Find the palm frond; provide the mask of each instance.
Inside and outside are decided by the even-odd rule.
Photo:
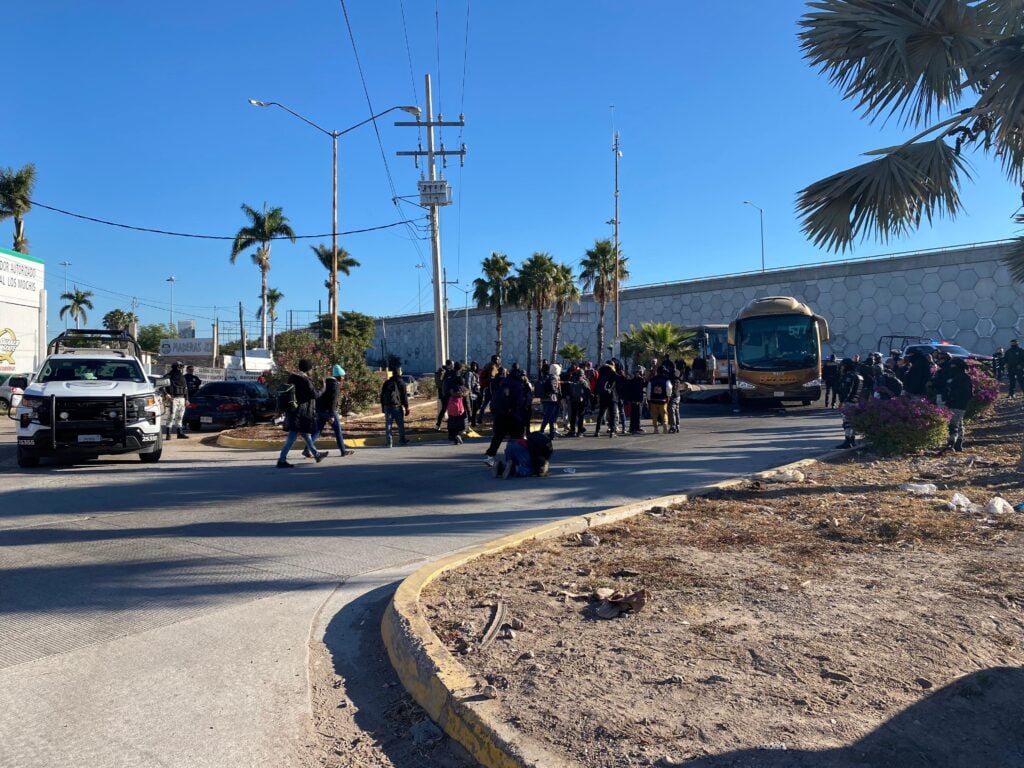
[[[997,42],[989,46],[985,52],[978,57],[978,64],[971,82],[983,90],[977,109],[985,110],[989,123],[986,127],[997,144],[1016,149],[1021,144],[1024,125],[1024,35]],[[1019,179],[1019,167],[1012,169]]]
[[[975,9],[961,0],[820,0],[809,4],[814,10],[801,17],[799,38],[806,59],[823,73],[872,120],[881,115],[898,115],[904,124],[919,123],[959,103],[964,86],[964,72],[970,70],[990,31],[983,26]]]
[[[1013,280],[1018,283],[1024,283],[1024,236],[1019,236],[1015,240],[1004,260]],[[1024,224],[1024,215],[1017,215],[1014,221],[1018,224]]]
[[[831,250],[846,250],[857,237],[877,236],[882,242],[905,234],[920,224],[923,218],[931,222],[935,216],[944,214],[954,219],[961,207],[958,191],[961,173],[970,178],[966,163],[943,139],[937,139],[900,148],[878,159],[841,172],[808,186],[799,193],[796,207],[803,217],[802,230],[819,246]]]

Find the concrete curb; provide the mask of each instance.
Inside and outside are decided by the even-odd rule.
[[[685,502],[690,498],[741,485],[756,474],[731,479],[695,488],[679,494],[645,500],[590,514],[570,517],[493,540],[431,562],[408,577],[398,587],[384,614],[381,629],[388,655],[405,688],[447,734],[462,744],[486,768],[567,768],[573,763],[552,755],[505,723],[499,702],[480,698],[475,680],[434,634],[419,604],[419,597],[424,588],[443,574],[479,557],[514,547],[531,540],[542,540],[580,532],[635,516],[654,506]],[[811,466],[821,461],[852,453],[845,450],[828,452],[816,458],[800,460],[768,471],[781,471]]]

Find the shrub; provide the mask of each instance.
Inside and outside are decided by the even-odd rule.
[[[952,414],[948,409],[938,406],[923,398],[911,397],[899,397],[887,400],[871,399],[843,408],[843,413],[852,421],[855,431],[865,436],[874,450],[883,455],[905,454],[926,448],[942,446],[945,442],[948,434],[948,422]]]
[[[437,396],[437,387],[433,375],[426,375],[418,379],[418,394],[426,397],[429,399],[435,399]]]
[[[973,387],[973,395],[968,404],[965,415],[965,420],[972,420],[984,415],[991,410],[998,396],[999,386],[997,381],[984,366],[972,361],[967,361],[967,372],[972,381]]]
[[[285,382],[290,372],[297,371],[299,359],[310,359],[313,367],[309,374],[314,381],[320,382],[329,375],[333,364],[338,363],[346,370],[346,376],[339,408],[340,413],[361,410],[378,400],[381,381],[369,369],[365,360],[365,351],[358,340],[341,336],[337,343],[324,339],[319,340],[304,332],[287,332],[278,335],[275,340],[275,361],[278,367],[268,376],[268,385],[272,391]]]

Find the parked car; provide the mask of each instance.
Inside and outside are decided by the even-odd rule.
[[[405,374],[401,377],[406,386],[407,394],[410,398],[418,394],[418,381],[413,375]]]
[[[252,425],[261,420],[269,420],[273,415],[275,407],[274,399],[265,385],[256,382],[242,381],[216,381],[203,384],[186,406],[184,420],[190,431],[199,432],[204,427],[214,427],[222,429],[227,427]]]
[[[961,346],[947,342],[932,342],[925,344],[913,344],[906,346],[903,350],[903,355],[908,355],[913,351],[918,350],[926,353],[933,354],[939,351],[944,351],[954,358],[964,358],[974,360],[981,362],[990,363],[992,359],[991,356],[974,353]]]
[[[0,410],[16,408],[21,399],[23,392],[31,378],[31,374],[4,373],[0,373]]]

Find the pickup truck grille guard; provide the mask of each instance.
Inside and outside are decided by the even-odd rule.
[[[115,429],[119,432],[122,445],[128,445],[128,418],[133,417],[135,422],[148,417],[144,409],[133,408],[133,412],[129,412],[129,405],[127,395],[123,393],[120,398],[58,398],[55,394],[50,396],[48,420],[50,428],[51,448],[55,451],[58,447],[58,426],[65,431],[98,429],[110,436],[110,432]],[[46,414],[39,414],[39,422],[45,421]]]

